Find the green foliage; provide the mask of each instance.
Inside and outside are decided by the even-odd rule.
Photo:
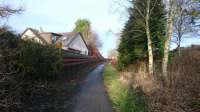
[[[11,32],[0,33],[0,95],[0,111],[5,112],[27,112],[31,111],[37,112],[41,111],[56,112],[62,112],[66,111],[66,108],[62,108],[67,104],[65,100],[69,98],[75,90],[75,86],[80,82],[76,81],[72,81],[65,83],[61,82],[79,77],[82,77],[95,67],[99,62],[92,62],[78,65],[70,67],[65,67],[63,70],[62,64],[63,62],[62,57],[68,57],[75,56],[79,57],[82,55],[75,55],[72,53],[63,51],[59,54],[59,49],[56,49],[55,46],[47,45],[42,45],[36,42],[29,40],[24,41],[20,39],[20,37],[16,35]]]
[[[90,28],[90,24],[91,24],[89,20],[87,19],[78,19],[75,24],[75,27],[73,31],[80,32],[84,32],[88,29]]]
[[[165,15],[164,11],[165,11],[163,2],[161,1],[163,0],[157,0],[157,1],[156,5],[152,11],[152,14],[150,20],[150,29],[153,42],[153,47],[155,56],[159,58],[162,58],[163,52],[163,46],[165,38],[166,21]],[[152,7],[155,1],[156,3],[156,0],[154,0],[151,4]]]
[[[25,41],[21,40],[19,36],[16,35],[11,32],[1,32],[0,35],[0,85],[1,83],[0,89],[1,93],[0,94],[0,107],[2,111],[23,111],[24,104],[22,104],[27,102],[27,96],[32,96],[37,90],[41,85],[46,85],[49,80],[55,79],[58,77],[61,70],[62,64],[62,59],[57,49],[52,46],[41,45],[30,40]],[[2,101],[6,101],[7,102],[2,102]]]
[[[121,84],[119,80],[118,81],[119,75],[118,71],[115,70],[111,65],[107,65],[105,68],[104,74],[104,78],[105,84],[107,88],[108,93],[110,97],[114,107],[117,112],[145,112],[146,108],[146,104],[145,102],[146,100],[143,94],[139,89],[137,90],[133,90],[129,88],[125,87],[125,85]]]
[[[59,50],[54,47],[55,46],[46,45],[42,45],[38,43],[34,42],[30,40],[31,41],[25,41],[20,43],[19,50],[20,51],[19,56],[20,54],[19,60],[19,64],[22,65],[23,69],[23,75],[28,78],[34,80],[48,80],[56,78],[58,74],[61,70],[62,64],[62,59],[59,53]]]
[[[76,32],[81,32],[84,38],[87,42],[89,41],[91,34],[91,30],[90,32],[91,28],[91,24],[89,20],[87,19],[78,19],[75,24],[75,27],[73,31]]]
[[[144,1],[142,0],[137,0],[134,2],[132,2],[133,8],[132,6],[129,10],[129,19],[126,23],[125,27],[122,33],[122,36],[121,41],[118,48],[119,56],[118,60],[119,65],[119,69],[120,69],[130,64],[135,60],[141,58],[146,58],[147,56],[147,40],[144,25],[143,19],[144,20],[139,13],[134,7],[135,5],[139,10],[144,11],[141,9],[145,9],[147,7],[143,5]],[[152,11],[152,15],[151,13],[149,24],[150,22],[150,28],[152,40],[153,50],[155,56],[156,54],[156,57],[161,58],[163,52],[163,48],[162,47],[164,39],[165,31],[165,23],[164,6],[162,2],[162,0],[152,0],[151,5],[151,7],[153,7],[156,1],[158,1],[157,2],[153,10]]]
[[[31,40],[22,41],[24,40],[22,40],[17,36],[11,32],[5,32],[0,34],[1,39],[0,43],[1,43],[0,51],[7,63],[14,63],[11,61],[15,61],[15,65],[6,65],[9,66],[13,66],[11,67],[7,67],[10,68],[14,69],[19,72],[18,73],[18,74],[23,76],[23,78],[26,78],[30,80],[47,80],[55,78],[61,70],[62,64],[62,57],[59,52],[60,51],[53,46],[49,45],[43,45],[38,43]]]
[[[7,32],[5,33],[1,32],[0,35],[0,69],[1,67],[0,72],[7,73],[12,71],[16,71],[12,69],[15,69],[11,66],[14,66],[16,62],[17,54],[16,49],[18,45],[18,36],[15,35],[11,32]]]
[[[75,24],[75,28],[72,30],[75,32],[81,32],[81,33],[83,37],[86,42],[86,43],[89,47],[92,46],[98,48],[102,47],[102,45],[101,41],[100,41],[97,33],[93,30],[91,26],[91,22],[87,19],[78,19]]]
[[[131,90],[125,89],[127,90],[121,91],[122,93],[119,98],[118,101],[119,105],[121,109],[121,112],[145,112],[146,109],[145,104],[145,99],[143,95],[142,94],[144,93],[138,92],[141,90]]]
[[[191,103],[193,104],[191,104],[193,108],[200,108],[200,100],[196,99]]]

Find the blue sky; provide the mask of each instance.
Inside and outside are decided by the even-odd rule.
[[[0,0],[1,3],[5,4],[9,4],[15,6],[22,6],[26,9],[22,14],[18,15],[12,16],[7,20],[5,20],[7,24],[9,24],[15,31],[19,33],[24,31],[28,27],[39,29],[41,27],[44,31],[59,32],[68,32],[73,30],[75,21],[79,18],[87,18],[92,22],[92,27],[98,34],[104,46],[100,50],[104,57],[111,49],[116,48],[117,42],[117,38],[114,34],[108,31],[111,31],[115,33],[119,33],[123,27],[125,21],[127,16],[123,11],[119,10],[114,10],[119,6],[113,2],[117,0],[55,0]],[[184,39],[182,45],[187,46],[191,44],[200,44],[200,38],[195,38],[193,39]]]
[[[17,32],[22,32],[28,27],[39,29],[41,26],[44,31],[61,32],[67,32],[71,31],[74,27],[74,25],[75,21],[79,18],[87,18],[91,21],[92,25],[92,27],[98,34],[103,44],[103,46],[101,49],[102,54],[106,57],[107,52],[112,49],[116,47],[116,38],[114,34],[110,33],[109,32],[109,31],[113,31],[115,33],[120,32],[121,28],[123,27],[124,21],[125,20],[120,19],[120,14],[115,12],[114,14],[111,6],[113,5],[113,1],[111,0],[55,0],[4,0],[0,0],[4,4],[8,3],[14,6],[20,6],[18,5],[24,6],[25,10],[22,14],[14,16],[12,16],[7,20],[5,21]]]

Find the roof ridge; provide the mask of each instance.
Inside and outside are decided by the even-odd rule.
[[[33,30],[39,32],[39,30],[34,28],[28,27],[27,29]]]

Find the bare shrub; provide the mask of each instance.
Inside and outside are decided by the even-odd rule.
[[[148,74],[148,70],[146,64],[144,60],[139,60],[141,61],[137,61],[133,64],[129,66],[126,70],[121,73],[121,78],[120,78],[123,83],[127,84],[132,87],[135,88],[139,88],[137,87],[141,88],[146,94],[152,93],[150,92],[157,90],[161,86],[154,76]]]
[[[153,93],[149,96],[149,108],[150,112],[199,112],[200,110],[200,75],[199,77],[200,71],[200,47],[190,47],[192,48],[188,48],[182,49],[182,55],[180,56],[179,57],[176,53],[173,59],[169,65],[169,72],[170,86],[168,87],[160,88],[160,90]]]
[[[193,46],[189,48],[183,48],[181,52],[182,52],[181,56],[175,53],[174,56],[169,64],[168,73],[169,71],[170,86],[166,86],[162,84],[163,80],[162,79],[160,70],[161,66],[158,65],[160,65],[159,60],[156,62],[155,73],[154,75],[148,75],[145,61],[138,61],[128,67],[122,73],[121,71],[121,76],[120,80],[128,85],[133,87],[134,88],[140,87],[148,99],[148,111],[151,112],[199,112],[200,110],[200,46]]]

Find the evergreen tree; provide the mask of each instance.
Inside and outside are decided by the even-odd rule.
[[[162,1],[163,0],[157,0],[157,2],[153,10],[152,11],[152,17],[150,19],[150,23],[151,29],[150,29],[152,33],[151,33],[153,41],[153,45],[155,56],[159,58],[160,59],[162,58],[163,52],[163,46],[165,35],[166,25],[166,21],[164,9],[164,5]],[[156,0],[153,0],[152,4],[151,5],[155,4]]]
[[[131,63],[135,60],[138,59],[145,58],[149,55],[147,55],[148,49],[147,44],[147,40],[146,36],[145,29],[141,20],[141,17],[139,13],[136,9],[135,4],[140,10],[142,14],[144,10],[142,9],[145,9],[144,0],[137,0],[132,2],[133,8],[132,6],[129,10],[129,20],[128,20],[122,33],[122,36],[120,44],[118,49],[119,55],[119,67],[123,67]],[[150,22],[150,29],[152,40],[153,50],[157,57],[161,57],[162,51],[162,43],[164,36],[165,24],[164,6],[162,2],[162,0],[151,0],[151,10],[153,6],[154,7],[151,11],[152,15],[151,13],[149,24]]]

